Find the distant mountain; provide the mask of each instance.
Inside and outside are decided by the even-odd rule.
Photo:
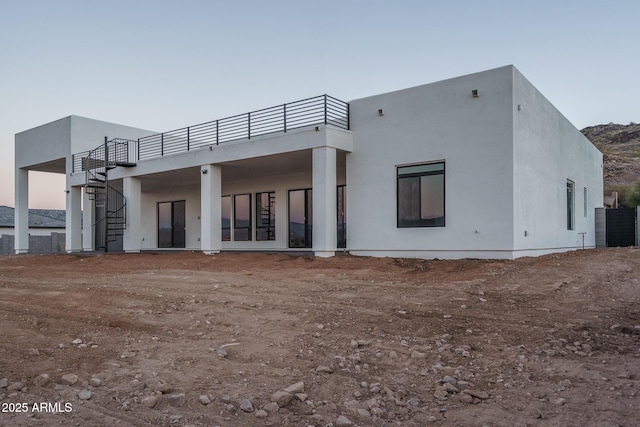
[[[612,190],[620,191],[625,187],[629,186],[640,180],[640,124],[634,123],[623,125],[610,123],[605,125],[598,125],[584,128],[581,132],[604,154],[604,175],[605,193],[607,194]]]
[[[610,196],[614,191],[619,193],[619,200],[622,207],[626,206],[626,197],[632,189],[635,183],[640,180],[640,124],[633,122],[627,125],[623,125],[611,123],[586,127],[581,132],[604,154],[604,196]],[[610,203],[614,199],[610,199],[604,203]]]

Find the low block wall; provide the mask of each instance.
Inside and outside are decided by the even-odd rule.
[[[52,233],[48,236],[29,236],[29,253],[38,254],[61,253],[65,253],[65,233]],[[0,236],[0,255],[14,254],[14,236],[5,234]]]

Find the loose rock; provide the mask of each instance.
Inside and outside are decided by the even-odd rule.
[[[285,391],[277,391],[271,395],[271,401],[276,403],[279,407],[283,407],[287,405],[293,399],[293,395],[292,394]]]
[[[259,419],[263,419],[268,417],[268,413],[264,410],[263,409],[256,411],[255,416]]]
[[[184,393],[180,393],[178,394],[173,394],[168,397],[168,401],[169,405],[176,407],[180,407],[184,405],[185,401],[185,395]]]
[[[335,427],[345,427],[352,426],[353,424],[351,420],[350,420],[346,417],[341,415],[341,416],[338,417],[335,422]]]
[[[7,387],[7,390],[11,392],[12,391],[17,391],[22,390],[25,386],[23,383],[18,381]]]
[[[487,392],[477,391],[471,389],[467,389],[462,392],[475,398],[477,398],[481,400],[485,400],[489,398],[489,394]]]
[[[102,383],[102,382],[99,378],[95,377],[93,377],[89,380],[89,384],[94,387],[99,387]]]
[[[41,374],[37,376],[34,381],[35,384],[40,387],[44,387],[50,382],[50,378],[48,374]]]
[[[279,405],[275,402],[271,402],[266,404],[261,408],[269,414],[273,414],[277,413],[279,409]]]
[[[303,393],[305,388],[305,384],[301,381],[291,385],[283,390],[283,391],[287,392],[291,394]]]
[[[92,398],[93,394],[90,390],[83,390],[78,393],[78,397],[82,400],[89,400]]]
[[[254,411],[254,408],[252,402],[248,399],[242,399],[239,405],[240,409],[246,412],[250,413]]]
[[[456,378],[455,378],[451,376],[444,376],[446,377],[442,378],[441,382],[444,383],[456,384],[457,382]]]
[[[158,398],[155,396],[147,396],[141,399],[141,403],[145,406],[149,408],[151,408],[155,407],[158,401]]]
[[[321,373],[333,373],[333,369],[330,367],[321,365],[316,368],[316,372]]]
[[[168,394],[172,392],[173,392],[173,387],[167,383],[161,383],[156,389],[156,391],[158,391],[163,394]]]
[[[70,385],[71,385],[75,384],[78,380],[78,376],[74,374],[64,374],[61,379],[63,384]]]
[[[203,405],[207,405],[211,403],[211,401],[208,395],[200,395],[199,398],[199,402]]]

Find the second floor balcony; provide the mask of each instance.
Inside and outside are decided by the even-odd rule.
[[[200,124],[151,135],[127,142],[126,146],[119,145],[117,156],[125,163],[134,164],[140,161],[200,149],[207,146],[214,146],[235,141],[247,140],[268,134],[285,133],[291,130],[320,125],[329,125],[341,129],[350,130],[349,111],[349,104],[325,94],[318,96],[276,106],[211,121]],[[73,172],[85,171],[90,151],[73,154]]]

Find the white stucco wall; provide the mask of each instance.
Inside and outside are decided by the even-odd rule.
[[[93,149],[104,143],[105,136],[112,138],[136,139],[154,132],[146,130],[73,115],[15,134],[15,155],[16,167],[22,168],[61,159],[68,159],[67,164],[69,164],[72,154]]]
[[[15,168],[21,168],[65,158],[70,154],[71,150],[70,144],[71,136],[71,117],[67,117],[15,134]]]
[[[595,208],[602,206],[603,183],[602,168],[603,161],[602,154],[517,70],[513,67],[514,85],[514,151],[513,155],[514,169],[514,248],[517,252],[515,256],[534,255],[557,251],[582,248],[582,232],[585,238],[585,247],[595,247]],[[567,230],[567,201],[566,190],[567,180],[574,181],[574,230]],[[585,217],[583,188],[587,188],[587,209]]]
[[[348,229],[348,249],[355,254],[381,256],[414,256],[430,258],[491,257],[495,258],[510,257],[513,245],[512,190],[512,75],[511,66],[372,97],[351,101],[351,126],[354,136],[354,151],[347,155]],[[396,228],[396,166],[423,163],[440,160],[446,161],[445,184],[446,227]],[[477,98],[471,97],[474,88],[480,92]],[[378,109],[383,109],[383,116],[379,116]]]

